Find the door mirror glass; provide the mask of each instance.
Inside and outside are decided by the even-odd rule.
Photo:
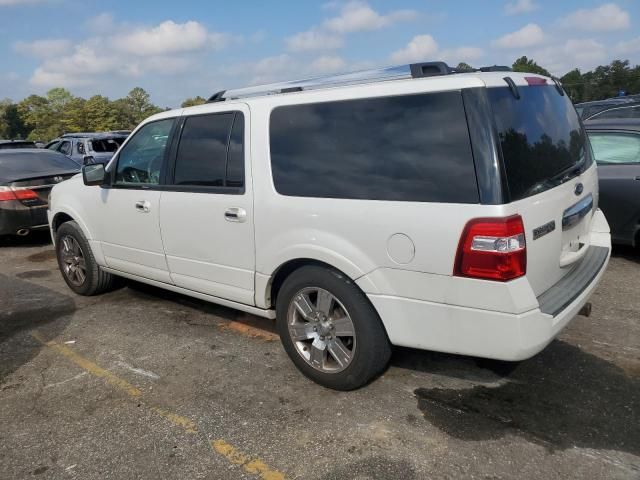
[[[84,184],[89,186],[94,185],[101,185],[105,183],[106,173],[104,164],[100,163],[95,164],[91,164],[82,166],[82,172]]]

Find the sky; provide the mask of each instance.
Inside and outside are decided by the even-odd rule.
[[[619,58],[631,60],[632,65],[640,64],[640,0],[595,1],[587,0],[489,0],[475,1],[405,0],[383,1],[370,0],[322,1],[300,0],[262,1],[180,1],[164,2],[157,0],[0,0],[0,98],[21,99],[33,93],[42,94],[54,87],[65,87],[77,96],[105,95],[113,99],[124,96],[136,85],[148,91],[153,102],[163,107],[177,107],[185,98],[198,95],[206,97],[221,89],[413,62],[443,60],[453,66],[463,61],[475,66],[508,65],[524,54],[559,76],[576,67],[584,71]]]

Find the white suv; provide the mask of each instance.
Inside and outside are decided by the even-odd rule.
[[[304,374],[322,385],[343,390],[359,387],[384,370],[394,345],[514,361],[525,359],[541,351],[586,304],[602,276],[610,256],[610,230],[598,204],[598,177],[585,131],[569,99],[554,79],[494,67],[473,73],[459,73],[438,62],[216,93],[205,105],[159,113],[142,122],[107,165],[86,165],[81,175],[54,187],[51,197],[49,220],[61,271],[70,288],[80,295],[93,295],[112,287],[114,276],[126,277],[275,320],[287,354]]]

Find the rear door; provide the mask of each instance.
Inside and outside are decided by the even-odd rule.
[[[244,105],[234,105],[233,109],[182,117],[172,157],[174,162],[171,174],[172,185],[162,192],[160,222],[165,253],[173,282],[177,285],[191,290],[246,304],[254,304],[255,248],[253,214],[253,197],[248,158],[249,109]]]
[[[570,271],[584,256],[588,249],[592,218],[598,195],[597,174],[585,132],[574,108],[567,96],[561,94],[554,84],[542,84],[528,85],[524,78],[519,78],[515,89],[504,87],[487,88],[497,126],[510,202],[523,219],[527,244],[527,277],[536,295],[540,295]]]
[[[600,206],[609,222],[614,240],[623,243],[633,243],[640,224],[640,132],[622,131],[594,131],[589,132],[590,141],[593,149],[595,159],[598,164],[600,187]]]

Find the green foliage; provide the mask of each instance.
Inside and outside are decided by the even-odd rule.
[[[599,100],[616,96],[620,90],[625,90],[627,94],[636,94],[640,93],[640,65],[636,66],[632,68],[628,60],[614,60],[611,64],[604,66],[600,66],[591,71],[581,74],[578,70],[574,70],[568,73],[561,78],[564,87],[567,91],[573,101],[577,103],[586,101]]]
[[[513,70],[517,72],[533,73],[548,76],[552,75],[545,69],[537,64],[533,59],[529,59],[525,56],[522,56],[515,61],[512,66]]]
[[[187,98],[181,105],[182,108],[185,108],[193,106],[200,105],[206,103],[206,99],[200,96],[198,96],[191,98]]]
[[[69,91],[63,88],[52,88],[45,96],[31,95],[16,104],[8,99],[0,100],[0,138],[25,138],[36,140],[47,141],[67,132],[90,131],[129,130],[134,128],[147,117],[164,110],[152,103],[148,93],[140,87],[135,87],[125,97],[113,101],[103,95],[95,95],[86,100],[72,95]],[[571,99],[575,102],[597,100],[616,96],[620,90],[624,90],[629,94],[640,94],[640,64],[632,67],[628,60],[614,60],[611,64],[598,67],[591,71],[582,74],[578,69],[571,70],[561,78],[564,87]],[[513,63],[513,71],[526,72],[550,76],[549,72],[532,59],[522,56]],[[185,99],[182,108],[206,103],[206,99],[200,96]],[[455,68],[459,71],[471,71],[474,67],[461,61]]]
[[[467,63],[463,62],[461,62],[454,68],[458,71],[461,72],[469,72],[474,71],[474,67],[473,67]]]
[[[18,106],[9,99],[0,100],[0,139],[16,139],[25,138],[29,131],[27,127],[24,124],[18,112]]]

